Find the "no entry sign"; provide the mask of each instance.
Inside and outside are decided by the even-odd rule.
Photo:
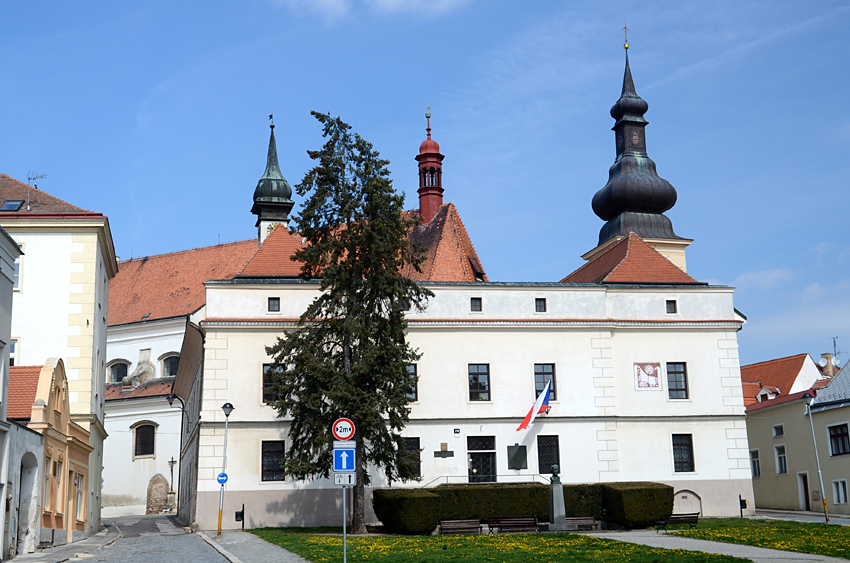
[[[332,432],[335,438],[343,441],[348,440],[355,434],[355,427],[352,421],[346,418],[340,418],[335,421],[332,428]]]

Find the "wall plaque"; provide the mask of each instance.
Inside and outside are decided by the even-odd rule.
[[[661,385],[660,370],[660,363],[634,363],[635,387],[636,391],[657,391],[662,389]]]

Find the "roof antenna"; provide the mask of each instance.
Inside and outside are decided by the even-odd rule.
[[[26,210],[28,211],[31,209],[30,204],[30,187],[38,188],[36,180],[44,178],[48,176],[46,173],[38,174],[34,171],[28,171],[28,178],[27,201]]]

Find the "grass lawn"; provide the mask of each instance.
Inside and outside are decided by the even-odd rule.
[[[684,536],[688,537],[791,551],[837,557],[850,559],[850,527],[834,525],[773,520],[763,520],[732,518],[700,518],[698,529],[679,533]]]
[[[685,562],[689,563],[704,562],[742,563],[746,560],[726,556],[691,552],[680,550],[666,550],[566,533],[545,533],[539,534],[472,535],[464,536],[380,536],[348,538],[348,557],[350,562],[397,563],[452,561],[459,562],[539,563],[572,562],[629,562],[636,563]],[[342,536],[304,534],[302,530],[265,528],[250,531],[263,539],[300,555],[313,563],[342,562]]]

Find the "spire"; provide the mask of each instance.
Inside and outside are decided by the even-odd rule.
[[[420,216],[422,224],[428,225],[439,212],[443,203],[442,172],[442,162],[444,155],[440,154],[440,148],[438,143],[431,138],[430,116],[431,118],[430,106],[426,106],[426,128],[427,138],[420,146],[420,153],[415,157],[419,164],[419,187],[418,191],[420,204]]]
[[[671,222],[663,213],[673,207],[677,198],[676,191],[669,182],[658,176],[655,164],[647,155],[646,148],[645,129],[648,123],[643,116],[648,110],[648,104],[636,92],[628,57],[628,42],[626,37],[626,61],[621,96],[609,111],[615,120],[616,158],[609,171],[609,182],[593,197],[592,206],[595,213],[606,222],[599,233],[599,246],[615,237],[627,235],[631,230],[642,237],[683,240],[674,233]]]
[[[282,223],[288,226],[289,219],[288,215],[295,203],[291,200],[292,188],[282,174],[279,166],[273,122],[270,126],[271,131],[267,156],[267,165],[264,173],[258,183],[253,196],[254,203],[251,211],[258,216],[256,225],[259,229],[259,238],[261,243],[275,224]]]

